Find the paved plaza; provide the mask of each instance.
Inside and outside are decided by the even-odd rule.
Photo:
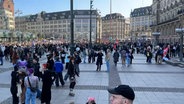
[[[103,61],[102,70],[101,72],[96,72],[96,63],[87,64],[89,63],[80,63],[80,77],[77,77],[77,81],[76,86],[74,91],[75,95],[74,97],[68,96],[69,90],[69,81],[67,81],[65,86],[57,88],[54,85],[52,88],[52,97],[51,104],[68,104],[71,102],[75,102],[75,104],[85,104],[88,97],[95,97],[96,103],[99,104],[109,104],[109,93],[107,92],[107,88],[116,86],[120,84],[126,84],[130,85],[134,89],[136,97],[135,98],[134,104],[183,104],[184,100],[184,72],[183,68],[178,67],[169,65],[164,63],[162,65],[158,65],[154,63],[150,64],[145,63],[146,59],[145,55],[137,54],[134,55],[133,64],[129,67],[123,67],[119,62],[116,69],[111,60],[111,68],[110,72],[106,72],[106,68],[105,61]],[[11,96],[9,88],[10,88],[10,79],[11,79],[10,75],[12,66],[10,62],[5,62],[4,66],[0,66],[0,104],[11,104]],[[41,63],[46,62],[46,58],[42,58]],[[37,103],[40,104],[40,100],[37,100]]]

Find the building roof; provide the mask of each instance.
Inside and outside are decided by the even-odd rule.
[[[124,19],[124,16],[122,14],[118,13],[111,13],[113,14],[108,14],[104,17],[102,17],[102,20],[106,20],[115,19]]]
[[[0,3],[4,2],[6,0],[0,0]],[[14,1],[12,0],[8,0],[12,2]]]
[[[131,11],[130,17],[135,17],[144,16],[151,15],[152,11],[152,7],[150,6],[146,6],[148,7],[143,7],[134,9],[132,13]]]
[[[32,22],[39,20],[37,19],[42,19],[43,21],[52,20],[66,19],[70,19],[70,9],[69,11],[65,11],[55,12],[47,13],[44,11],[43,11],[40,13],[33,15],[28,16],[26,20],[29,22],[33,21]],[[75,15],[90,15],[90,10],[75,10],[73,11],[74,13],[74,17],[75,19]],[[92,15],[98,15],[98,14],[97,10],[92,10]],[[85,19],[85,16],[84,17]]]

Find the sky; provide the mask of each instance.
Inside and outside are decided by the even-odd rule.
[[[14,5],[15,11],[20,10],[22,11],[22,14],[19,15],[21,16],[33,14],[40,13],[41,11],[45,11],[46,13],[53,12],[65,11],[70,10],[70,0],[14,0]],[[136,8],[145,7],[145,6],[149,6],[151,5],[153,0],[112,0],[112,13],[121,13],[125,18],[130,17],[130,12]],[[110,13],[110,0],[93,0],[93,9],[97,9],[100,12],[101,16],[105,16],[105,15]],[[83,10],[90,9],[90,0],[73,0],[74,4],[74,10],[78,10],[82,9]],[[16,14],[15,14],[16,16],[18,15]]]

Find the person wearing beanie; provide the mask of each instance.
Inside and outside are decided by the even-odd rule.
[[[110,104],[133,104],[133,102],[135,98],[135,94],[132,88],[128,85],[120,85],[114,88],[109,88],[108,91],[111,95],[110,100]]]

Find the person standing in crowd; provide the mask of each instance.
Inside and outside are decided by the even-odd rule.
[[[66,59],[65,59],[66,65],[65,65],[65,70],[68,70],[68,66],[69,66],[69,60],[70,60],[70,57],[68,53],[66,54]],[[64,80],[66,82],[68,78],[68,76],[69,76],[67,72],[64,77]],[[67,71],[68,72],[68,71]]]
[[[148,46],[146,53],[147,60],[146,61],[147,63],[151,63],[152,57],[153,56],[151,52],[151,48],[149,47]]]
[[[70,88],[69,96],[70,94],[70,96],[74,96],[75,94],[73,92],[74,88],[76,84],[75,73],[76,75],[75,71],[76,73],[75,68],[75,66],[74,61],[75,61],[74,57],[70,57],[70,60],[68,68],[68,72],[67,72],[69,76],[70,84],[69,88]]]
[[[27,74],[26,70],[22,69],[19,69],[19,77],[21,88],[20,98],[21,102],[20,100],[21,104],[25,104],[25,98],[26,88],[24,82],[24,80],[27,75]],[[15,66],[19,67],[16,65],[15,65]]]
[[[86,48],[84,48],[82,52],[83,62],[84,63],[86,63],[86,57],[87,53],[86,52]]]
[[[40,81],[42,73],[40,71],[40,63],[39,63],[37,58],[35,59],[33,59],[33,64],[34,72],[34,76],[37,76],[39,78],[39,82]],[[37,90],[37,98],[41,99],[41,92],[39,88]]]
[[[130,86],[126,85],[120,85],[114,88],[109,88],[108,91],[111,95],[110,100],[110,104],[133,104],[133,102],[135,98],[135,94],[133,90]]]
[[[135,49],[130,49],[130,57],[129,55],[130,59],[130,64],[132,64],[132,60],[134,59],[133,53],[135,52],[133,50]]]
[[[26,69],[27,68],[27,64],[28,64],[26,60],[25,61],[24,57],[21,57],[20,61],[19,59],[17,63],[20,70],[21,68]]]
[[[119,61],[119,52],[116,50],[118,49],[116,49],[113,55],[113,56],[115,67],[117,66],[117,62]]]
[[[126,56],[125,63],[126,63],[125,66],[128,67],[129,67],[130,63],[130,52],[127,48],[126,52]]]
[[[10,89],[12,96],[12,102],[13,100],[12,104],[19,104],[19,97],[17,96],[18,90],[17,84],[19,83],[18,69],[18,67],[16,66],[14,66],[14,69],[11,74],[11,85]]]
[[[88,49],[88,63],[91,63],[92,55],[92,49]]]
[[[12,58],[12,63],[13,65],[17,64],[17,62],[19,58],[19,56],[17,52],[17,48],[15,47],[14,46]]]
[[[65,59],[66,53],[64,49],[62,48],[60,53],[61,61],[64,65],[65,63]]]
[[[3,61],[4,53],[1,47],[0,48],[0,62],[1,60],[0,65],[3,65]]]
[[[48,66],[43,73],[42,78],[42,84],[43,82],[42,86],[41,99],[41,104],[46,103],[46,104],[50,104],[51,98],[51,88],[53,83],[55,79],[55,74],[54,76],[53,71],[49,70],[48,68]]]
[[[31,102],[31,104],[36,104],[36,100],[37,90],[33,91],[32,92],[31,87],[37,89],[38,89],[38,84],[39,82],[38,77],[33,75],[34,71],[34,69],[32,68],[28,68],[28,75],[29,76],[25,77],[24,82],[26,89],[26,97],[25,104],[30,104],[30,100]]]
[[[79,65],[82,61],[77,51],[75,53],[74,51],[74,55],[75,63],[74,61],[75,64],[76,74],[79,78],[80,70]]]
[[[122,64],[122,68],[125,64],[126,56],[126,49],[124,47],[121,52],[121,56]]]
[[[110,58],[111,52],[110,54],[110,49],[107,49],[107,52],[105,58],[107,70],[108,73],[110,70]]]
[[[54,65],[53,54],[49,54],[48,56],[47,54],[47,66],[48,70],[50,70],[54,72]]]
[[[103,54],[101,50],[97,53],[97,59],[96,63],[97,67],[96,71],[101,71],[101,66],[103,63],[102,58],[103,60],[102,56],[103,58]]]
[[[60,82],[63,87],[65,83],[63,79],[63,73],[62,75],[63,68],[63,64],[59,61],[59,57],[56,57],[56,61],[54,63],[54,67],[56,75],[55,77],[56,77],[55,83],[57,88],[58,86],[59,88],[59,80]]]

